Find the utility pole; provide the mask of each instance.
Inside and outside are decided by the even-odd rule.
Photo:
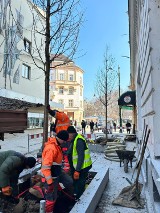
[[[121,106],[119,106],[119,117],[120,131],[118,132],[122,133],[122,124],[121,111]],[[119,94],[119,99],[120,97],[120,68],[118,65],[118,80]]]
[[[106,111],[106,117],[105,115],[106,119],[105,117],[106,121],[106,140],[108,136],[107,135],[107,121],[108,113],[107,104],[108,106],[107,94],[108,86],[107,88],[108,84],[107,86],[108,74],[108,68],[107,64],[108,60],[106,60],[106,74],[105,85],[106,83],[105,88],[106,86],[105,91],[105,97]]]

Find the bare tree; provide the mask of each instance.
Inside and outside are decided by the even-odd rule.
[[[45,36],[45,58],[41,55],[38,46],[34,51],[38,53],[39,58],[43,61],[44,67],[40,67],[40,69],[43,69],[45,74],[45,106],[46,106],[49,105],[49,81],[51,64],[54,60],[63,55],[65,55],[68,60],[64,61],[60,64],[58,66],[68,63],[73,59],[77,50],[78,46],[78,39],[80,27],[82,23],[83,14],[80,10],[79,0],[33,0],[34,6],[40,8],[44,13],[45,19],[46,21],[44,29],[40,30],[36,28],[36,19],[37,18],[33,17],[34,21],[33,27],[35,31]],[[48,111],[46,107],[45,107],[44,112],[44,137],[43,144],[47,140],[48,136]],[[34,61],[35,65],[36,63],[35,59]],[[53,53],[51,58],[51,53]],[[35,40],[36,43],[36,37]]]
[[[92,116],[105,116],[106,112],[106,108],[104,104],[97,98],[93,98],[95,99],[89,100],[85,99],[84,102],[84,107],[85,117]],[[110,100],[108,100],[108,117],[113,119],[116,120],[118,119],[118,107],[117,103],[119,95],[118,93],[118,89],[116,89],[116,90],[112,92]]]
[[[104,56],[103,68],[98,71],[96,79],[96,86],[95,90],[96,92],[96,96],[99,100],[105,107],[106,113],[105,112],[106,122],[106,130],[107,128],[108,107],[111,102],[112,95],[114,90],[115,90],[117,78],[117,74],[115,68],[115,60],[113,56],[109,53],[109,49],[107,45],[106,50]],[[106,139],[107,137],[107,130],[106,132]]]

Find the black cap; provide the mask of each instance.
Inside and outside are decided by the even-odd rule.
[[[67,130],[68,133],[77,133],[76,128],[75,130],[74,126],[69,126]]]
[[[36,163],[36,159],[33,157],[27,157],[25,161],[26,166],[30,167],[28,168],[33,168],[34,167]]]
[[[68,140],[69,136],[68,132],[66,130],[62,130],[59,132],[58,133],[56,136],[60,139],[66,141]]]

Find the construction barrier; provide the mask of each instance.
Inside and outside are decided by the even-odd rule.
[[[30,141],[32,139],[37,139],[41,137],[43,137],[43,133],[39,133],[37,134],[29,135],[28,133],[28,152],[29,154]]]

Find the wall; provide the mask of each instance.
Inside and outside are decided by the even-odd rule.
[[[42,16],[37,10],[33,8],[31,3],[26,0],[23,1],[17,0],[16,1],[12,0],[10,6],[8,0],[2,0],[0,3],[0,12],[2,17],[0,21],[0,43],[2,44],[0,48],[0,67],[1,70],[0,75],[0,88],[6,89],[8,91],[13,91],[19,94],[23,94],[23,99],[26,96],[30,96],[40,98],[44,98],[44,72],[34,64],[31,55],[24,50],[24,38],[31,42],[31,53],[35,61],[40,68],[43,64],[38,55],[36,50],[36,46],[38,46],[43,60],[44,56],[44,46],[45,42],[44,38],[41,34],[35,33],[34,26],[38,31],[44,29],[45,20]],[[22,77],[22,65],[23,63],[31,67],[30,77],[29,79]],[[36,26],[33,22],[33,14],[36,22]]]
[[[159,136],[160,116],[160,99],[159,97],[160,91],[159,87],[160,83],[160,58],[159,54],[160,44],[160,21],[159,23],[160,15],[160,0],[141,0],[135,1],[129,0],[129,12],[130,34],[130,42],[131,64],[131,76],[133,77],[136,91],[137,109],[137,120],[138,124],[137,133],[138,141],[143,140],[142,133],[145,126],[148,125],[148,127],[151,131],[146,150],[141,171],[143,176],[144,186],[146,194],[147,206],[152,206],[153,210],[152,212],[159,213],[160,205],[160,187],[159,183],[160,173],[160,159],[159,161],[160,153],[160,140]]]

